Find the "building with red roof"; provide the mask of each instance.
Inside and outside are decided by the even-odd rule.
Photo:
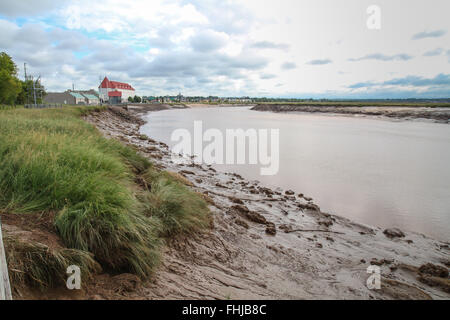
[[[135,94],[135,90],[132,86],[127,83],[120,82],[114,81],[110,81],[106,76],[99,86],[99,95],[100,99],[104,102],[109,102],[115,104],[128,101],[128,97],[133,97]]]

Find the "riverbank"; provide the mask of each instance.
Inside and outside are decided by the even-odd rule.
[[[210,226],[211,216],[205,200],[185,186],[180,176],[160,170],[133,148],[113,139],[105,139],[98,130],[81,118],[92,113],[103,114],[107,109],[103,107],[66,107],[55,109],[30,109],[18,108],[0,111],[0,215],[10,280],[14,299],[75,298],[92,298],[102,292],[105,298],[114,298],[117,293],[143,280],[151,278],[159,264],[165,241],[185,234],[195,233]],[[67,277],[67,267],[76,265],[81,275],[83,291],[65,289]],[[113,109],[129,121],[143,123],[140,119],[128,113],[120,113],[120,109]]]
[[[289,190],[275,190],[267,188],[254,181],[247,181],[237,174],[218,172],[211,167],[193,163],[182,165],[172,164],[170,151],[166,145],[142,135],[139,130],[142,123],[128,116],[133,111],[120,113],[109,111],[87,115],[86,120],[93,124],[107,137],[119,140],[138,149],[142,155],[152,160],[158,168],[181,174],[190,188],[204,195],[210,205],[214,221],[214,228],[208,232],[200,233],[192,237],[171,240],[164,251],[162,266],[158,269],[153,280],[130,292],[124,293],[123,298],[132,299],[356,299],[450,299],[448,275],[440,278],[433,268],[423,266],[429,263],[438,266],[436,270],[449,270],[449,243],[437,241],[416,233],[398,233],[355,223],[347,219],[322,212],[317,204],[305,195]],[[366,287],[367,267],[371,264],[381,266],[381,290],[371,290]]]
[[[317,113],[334,114],[352,116],[360,116],[383,117],[395,119],[427,119],[441,123],[450,123],[450,107],[440,107],[435,105],[431,106],[404,106],[400,105],[388,106],[354,106],[314,105],[279,104],[259,104],[250,109],[257,111],[284,112],[296,112]]]

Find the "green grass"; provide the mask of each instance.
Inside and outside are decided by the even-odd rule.
[[[104,138],[93,126],[82,120],[81,116],[89,112],[102,111],[101,107],[67,107],[56,109],[20,109],[0,110],[0,209],[14,213],[57,212],[54,222],[55,228],[67,248],[92,254],[104,269],[116,272],[132,272],[144,277],[152,273],[160,260],[159,250],[164,241],[163,236],[189,230],[199,230],[209,218],[209,211],[200,197],[180,184],[153,169],[150,162],[141,156],[132,148],[123,145],[116,140]],[[152,191],[141,190],[135,183],[136,175],[146,175]],[[159,210],[149,208],[160,208],[160,198],[167,206]]]
[[[150,171],[143,177],[148,181],[153,181],[151,184],[151,191],[143,195],[142,201],[145,205],[145,212],[147,216],[156,217],[160,219],[162,223],[162,235],[169,236],[180,233],[191,233],[208,227],[210,221],[205,213],[208,211],[206,203],[203,198],[186,187],[182,182],[177,180],[171,175],[165,172],[156,174]]]

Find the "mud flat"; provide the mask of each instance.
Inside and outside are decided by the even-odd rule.
[[[325,106],[319,105],[306,105],[284,104],[259,104],[250,109],[257,111],[286,112],[299,112],[318,113],[335,114],[353,116],[365,116],[382,117],[398,119],[429,119],[436,122],[443,123],[450,123],[450,107],[426,107],[382,106],[335,106],[329,105]]]
[[[114,138],[137,148],[157,166],[180,175],[187,185],[203,195],[210,205],[214,218],[214,223],[209,232],[171,240],[165,248],[162,265],[152,280],[138,285],[128,290],[116,292],[112,297],[127,299],[450,299],[450,285],[448,271],[450,264],[450,243],[432,239],[423,235],[392,229],[386,230],[355,223],[347,219],[320,211],[319,205],[299,191],[266,188],[256,181],[247,181],[237,174],[217,171],[210,166],[191,163],[181,165],[172,163],[172,155],[167,146],[140,133],[139,128],[144,122],[140,117],[142,113],[113,108],[88,115],[85,119],[95,125],[106,137]],[[367,267],[371,265],[379,266],[381,271],[381,290],[369,289],[366,284],[368,278]],[[102,283],[97,281],[98,285],[90,290],[94,297],[100,299],[111,298],[107,292],[102,296]]]

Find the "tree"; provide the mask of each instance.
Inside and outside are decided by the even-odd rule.
[[[142,100],[141,97],[135,95],[133,99],[133,102],[137,103],[141,103]]]
[[[15,103],[17,104],[34,103],[33,85],[33,81],[34,82],[36,90],[36,103],[40,104],[41,102],[42,104],[42,99],[46,94],[45,88],[40,84],[40,81],[35,81],[29,80],[23,81],[19,80],[21,85],[21,90],[17,96]],[[29,93],[29,99],[31,98],[32,101],[27,101],[27,93]]]
[[[133,98],[130,96],[129,98],[128,96],[128,101],[131,102],[133,102]]]
[[[4,52],[0,52],[0,104],[13,104],[16,100],[17,97],[22,90],[21,84],[17,76],[17,67],[10,56]]]

